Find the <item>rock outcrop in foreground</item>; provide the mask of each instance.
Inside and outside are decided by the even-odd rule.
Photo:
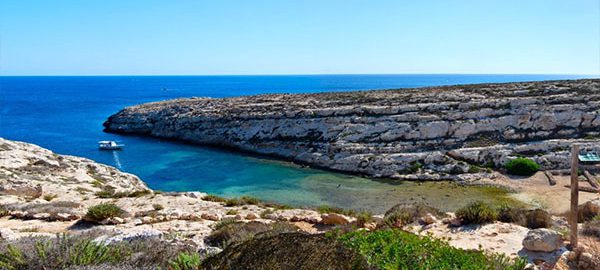
[[[104,124],[106,131],[146,135],[176,139],[194,143],[229,147],[245,151],[276,156],[315,166],[376,177],[387,177],[409,179],[467,179],[468,173],[478,173],[483,166],[501,166],[516,156],[528,156],[540,163],[543,169],[561,169],[567,166],[570,143],[577,140],[596,150],[600,150],[600,81],[596,79],[465,85],[411,89],[312,94],[278,94],[219,99],[203,98],[178,99],[129,107],[110,117]]]

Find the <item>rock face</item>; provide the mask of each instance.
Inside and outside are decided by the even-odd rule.
[[[48,195],[67,198],[80,197],[85,193],[91,193],[104,190],[109,190],[115,193],[151,192],[138,177],[131,174],[121,172],[115,168],[97,163],[91,160],[74,156],[58,155],[46,149],[30,144],[6,140],[0,137],[0,195],[11,195],[17,197],[37,198],[43,195]],[[70,189],[66,192],[62,192],[66,189]]]
[[[592,138],[581,142],[589,143],[588,147],[598,149],[600,130],[600,79],[468,85],[414,89],[292,95],[288,94],[265,95],[220,99],[202,98],[179,99],[145,104],[126,108],[109,118],[104,124],[106,131],[112,132],[141,134],[164,138],[171,138],[195,143],[229,147],[245,151],[276,156],[312,165],[341,171],[364,174],[371,176],[429,180],[444,179],[457,179],[456,175],[479,172],[478,166],[489,165],[500,166],[519,155],[529,156],[541,164],[543,169],[557,169],[566,167],[570,142],[565,139]]]
[[[563,244],[562,236],[557,232],[547,229],[535,229],[529,231],[526,236],[523,240],[523,247],[528,250],[531,251],[552,252],[560,248]]]

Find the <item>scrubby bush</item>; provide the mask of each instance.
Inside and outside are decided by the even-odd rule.
[[[59,196],[55,194],[47,194],[43,196],[43,199],[47,201],[51,201]]]
[[[318,212],[323,214],[332,213],[340,214],[350,216],[356,216],[356,211],[352,209],[345,209],[338,207],[334,207],[326,205],[322,205],[316,208]]]
[[[456,211],[456,216],[461,219],[464,224],[482,224],[492,222],[498,219],[498,211],[488,204],[484,202],[480,201],[475,201],[461,208]]]
[[[153,204],[152,206],[155,211],[159,211],[164,209],[164,206],[160,204]]]
[[[205,201],[220,202],[225,202],[227,199],[216,195],[208,194],[201,199]]]
[[[251,205],[258,205],[260,202],[260,200],[256,198],[248,196],[243,196],[239,198],[235,198],[227,199],[225,201],[225,205],[228,206],[232,206]]]
[[[538,209],[530,210],[521,208],[511,207],[501,207],[499,210],[498,220],[503,222],[507,222],[516,224],[532,229],[543,228],[547,228],[551,227],[552,223],[551,215],[546,211],[542,209]]]
[[[356,214],[356,222],[358,227],[362,227],[367,223],[373,220],[373,214],[368,211],[361,211]]]
[[[592,220],[584,223],[583,227],[582,234],[596,237],[600,239],[600,219],[596,219],[598,220]]]
[[[123,260],[131,254],[131,250],[125,246],[119,245],[105,245],[95,242],[90,238],[82,239],[62,236],[54,240],[39,240],[35,241],[24,248],[13,244],[9,244],[3,248],[0,254],[0,268],[5,269],[61,269],[73,266],[78,266],[95,265],[107,263],[115,263]]]
[[[0,205],[0,218],[5,216],[9,215],[9,210],[7,209],[6,208],[4,205]]]
[[[174,270],[189,270],[200,269],[201,259],[198,253],[182,252],[177,255],[173,260],[169,261],[169,269]]]
[[[552,220],[550,214],[544,210],[540,209],[534,209],[536,210],[531,210],[527,212],[526,219],[526,227],[530,228],[531,229],[543,228],[547,228],[551,227],[552,223]]]
[[[206,243],[213,246],[225,247],[231,244],[244,241],[259,235],[264,235],[268,232],[271,234],[276,234],[286,232],[295,232],[299,229],[294,225],[284,222],[276,222],[269,224],[253,221],[246,223],[242,222],[230,222],[214,228],[216,229],[205,239]]]
[[[105,245],[94,240],[98,235],[60,235],[56,237],[24,237],[12,242],[0,242],[0,269],[16,270],[27,269],[135,269],[169,269],[171,260],[182,252],[192,252],[191,247],[180,245],[175,246],[170,243],[153,238],[137,239],[129,241]]]
[[[104,220],[108,218],[118,217],[122,217],[125,213],[125,211],[116,205],[111,203],[105,203],[96,205],[89,208],[87,213],[84,218],[89,221],[98,222]]]
[[[439,218],[445,216],[446,214],[438,209],[424,204],[398,204],[391,208],[385,213],[384,218],[384,224],[393,227],[400,227],[404,225],[410,224],[418,221],[419,218],[424,216],[429,213]]]
[[[431,270],[438,269],[497,269],[522,270],[528,261],[520,258],[510,259],[503,255],[495,254],[487,254],[480,250],[464,250],[450,246],[447,242],[437,239],[416,235],[396,229],[389,229],[371,232],[357,231],[343,235],[338,239],[347,247],[358,252],[366,258],[370,266],[379,269],[427,269]]]
[[[508,173],[510,174],[524,176],[528,176],[532,175],[537,172],[540,168],[540,165],[538,164],[534,161],[530,159],[524,158],[517,158],[515,159],[510,161],[506,163],[505,167]]]
[[[320,234],[288,233],[253,238],[237,245],[230,245],[221,252],[204,260],[202,264],[203,269],[288,269],[303,270],[326,269],[369,269],[363,256],[345,246],[339,242]]]
[[[600,215],[600,205],[591,201],[588,201],[578,206],[578,222],[584,222],[589,221]]]

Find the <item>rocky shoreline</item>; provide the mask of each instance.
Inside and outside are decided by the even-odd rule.
[[[565,217],[546,215],[547,225],[555,230],[527,228],[523,225],[495,221],[480,225],[469,225],[452,213],[444,213],[432,208],[414,205],[398,205],[382,215],[340,213],[333,209],[318,211],[311,209],[293,209],[263,202],[251,198],[225,199],[198,192],[184,192],[164,193],[151,190],[136,176],[121,172],[114,168],[79,157],[59,155],[35,145],[7,140],[0,138],[0,246],[18,242],[22,239],[53,239],[62,235],[94,235],[94,242],[108,245],[136,241],[156,241],[176,250],[183,247],[210,259],[205,262],[222,264],[232,252],[243,262],[245,257],[237,251],[254,252],[252,245],[263,246],[262,239],[285,246],[293,244],[284,239],[291,238],[310,242],[316,239],[327,245],[334,244],[322,237],[322,233],[339,229],[345,230],[380,231],[387,226],[397,227],[414,234],[446,239],[450,245],[460,248],[504,254],[511,257],[526,256],[550,264],[569,264],[568,254],[558,231],[567,227]],[[118,216],[101,219],[90,219],[90,212],[95,206],[111,204],[123,210]],[[241,230],[242,236],[254,240],[235,245],[221,253],[227,235],[234,233],[229,230]],[[600,213],[600,200],[596,199],[581,206],[587,207],[596,214]],[[410,220],[404,221],[405,214],[395,217],[396,213],[410,213],[416,210]],[[277,260],[264,253],[254,259]],[[253,233],[267,233],[264,238],[252,238]],[[285,234],[267,234],[274,231]],[[592,260],[585,265],[598,263]]]
[[[208,98],[191,98],[149,103],[126,108],[108,118],[104,125],[107,132],[138,134],[234,149],[277,157],[327,169],[370,176],[411,180],[447,180],[466,181],[491,177],[485,168],[499,168],[512,159],[523,156],[533,159],[545,170],[567,169],[570,144],[576,141],[584,144],[585,149],[600,151],[600,80],[594,79],[553,81],[464,85],[407,89],[311,94],[278,94],[216,99]]]

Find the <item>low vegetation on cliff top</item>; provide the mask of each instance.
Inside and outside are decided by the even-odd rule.
[[[535,161],[525,158],[518,158],[508,162],[505,166],[506,169],[509,174],[524,176],[530,176],[534,174],[540,169],[540,165],[535,162]]]
[[[493,254],[487,254],[480,250],[465,250],[453,247],[443,240],[421,236],[395,229],[371,232],[357,231],[342,235],[339,239],[346,246],[356,251],[365,257],[370,265],[379,269],[427,269],[431,270],[438,269],[467,269],[522,270],[526,264],[526,260],[521,258],[511,259],[503,255]]]

